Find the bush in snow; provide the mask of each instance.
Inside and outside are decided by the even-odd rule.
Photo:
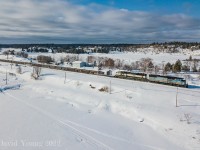
[[[48,64],[54,61],[53,60],[50,56],[45,56],[41,55],[37,57],[38,62],[43,63],[47,63]]]
[[[18,74],[22,74],[22,70],[21,66],[18,66],[16,70],[16,71]]]
[[[97,88],[95,87],[90,84],[89,86],[93,89]]]
[[[190,124],[191,122],[191,118],[193,117],[189,114],[184,114],[184,116],[187,122],[187,124]]]
[[[100,92],[107,92],[108,94],[109,90],[108,86],[105,86],[99,89]]]
[[[28,54],[24,52],[17,52],[16,55],[24,58],[28,58]]]

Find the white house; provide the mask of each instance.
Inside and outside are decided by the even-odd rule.
[[[86,62],[78,61],[74,61],[73,63],[73,67],[78,68],[85,67],[86,66]]]

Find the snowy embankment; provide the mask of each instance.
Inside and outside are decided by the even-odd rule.
[[[1,68],[0,71],[0,92],[5,92],[3,91],[10,90],[18,89],[22,86],[21,85],[22,80],[21,80],[17,78],[15,73],[14,72],[16,71],[12,70],[8,71],[7,69],[3,68]]]
[[[6,86],[6,85],[0,87],[0,92],[6,91],[7,90],[11,90],[15,89],[15,90],[20,88],[21,85],[19,84],[15,85],[10,85]]]
[[[19,145],[14,149],[21,149],[23,145],[20,140],[38,141],[42,145],[42,149],[50,149],[45,143],[50,139],[58,141],[54,147],[49,147],[52,149],[71,149],[76,150],[89,149],[93,150],[97,149],[130,150],[136,149],[145,150],[157,149],[188,150],[196,150],[200,148],[200,103],[199,99],[200,95],[200,90],[195,90],[180,88],[173,87],[148,83],[126,80],[116,79],[98,76],[69,72],[66,75],[66,81],[64,72],[52,70],[44,69],[42,71],[41,79],[36,81],[30,78],[30,73],[33,68],[23,67],[23,74],[17,76],[23,80],[21,90],[7,91],[0,95],[0,115],[1,119],[0,130],[0,138],[5,141],[16,140]],[[101,92],[98,90],[104,87],[108,87],[108,92]],[[5,62],[0,68],[2,70],[6,68],[10,70]],[[36,148],[28,145],[27,149],[34,149]],[[175,107],[176,101],[176,96],[178,101],[178,107]],[[2,106],[6,106],[9,110],[2,108]],[[14,122],[14,128],[9,128]],[[15,119],[11,118],[15,113]]]

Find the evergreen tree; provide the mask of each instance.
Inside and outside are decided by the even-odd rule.
[[[165,65],[164,70],[166,72],[171,71],[172,70],[172,66],[169,62]]]
[[[192,61],[192,56],[190,54],[189,61]]]
[[[152,68],[150,69],[154,68],[154,65],[152,61],[150,61],[148,65],[148,68]]]
[[[173,67],[173,72],[180,72],[182,67],[182,64],[180,60],[177,60]]]

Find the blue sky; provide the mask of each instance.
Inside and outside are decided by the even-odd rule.
[[[50,0],[11,0],[7,1],[0,1],[0,43],[146,43],[172,41],[195,41],[200,42],[200,11],[199,13],[200,4],[200,0]]]
[[[122,8],[130,10],[135,10],[152,12],[157,13],[168,14],[179,13],[183,13],[194,16],[198,16],[200,12],[199,9],[200,4],[200,0],[72,0],[72,2],[77,4],[88,5],[92,3],[95,3],[103,5],[121,9]]]

